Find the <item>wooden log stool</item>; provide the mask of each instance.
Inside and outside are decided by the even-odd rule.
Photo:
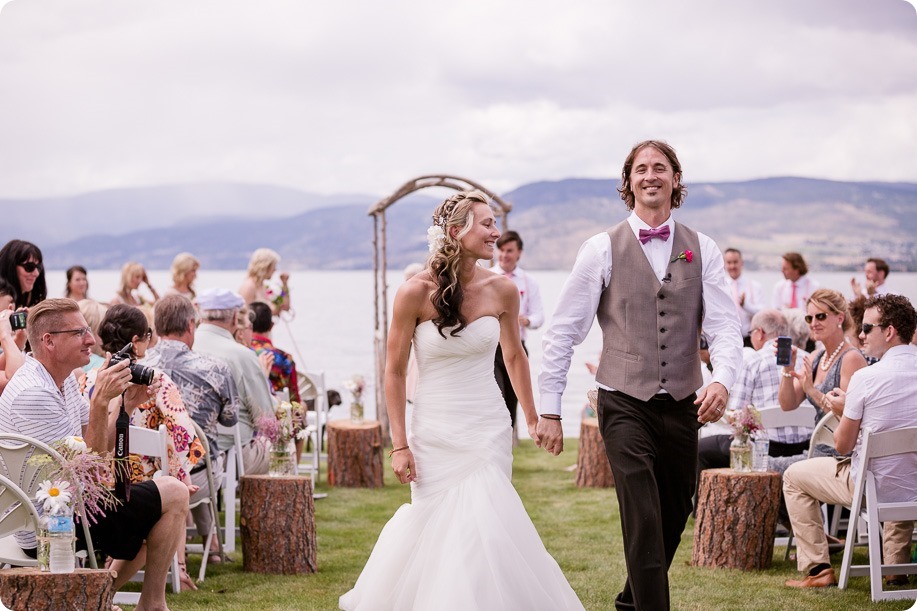
[[[240,495],[241,499],[240,522],[243,556],[243,570],[249,572],[286,575],[316,572],[316,538],[311,478],[299,476],[246,476],[240,479]]]
[[[738,568],[744,570],[766,569],[771,566],[781,487],[781,475],[774,472],[758,472],[740,473],[727,468],[702,470],[698,492],[692,561],[693,566]]]
[[[328,482],[330,486],[376,488],[383,486],[383,456],[381,424],[377,421],[365,421],[361,423],[355,423],[349,420],[334,420],[327,424],[328,438]]]
[[[113,584],[115,573],[108,569],[76,569],[72,574],[53,574],[41,571],[37,568],[14,568],[0,570],[0,600],[6,608],[14,610],[41,611],[47,610],[60,611],[68,610],[81,611],[88,609],[111,609],[114,592]]]
[[[614,486],[614,479],[598,424],[597,418],[583,418],[581,424],[579,446],[576,469],[576,486],[581,487],[596,487],[605,488]]]

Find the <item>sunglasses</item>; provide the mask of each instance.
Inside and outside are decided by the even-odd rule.
[[[63,330],[57,331],[53,331],[47,332],[50,334],[71,334],[79,336],[81,338],[88,334],[91,334],[92,330],[90,326],[85,326],[87,327],[76,329]]]
[[[879,327],[884,329],[887,325],[864,323],[862,323],[861,327],[861,331],[863,335],[869,335],[874,328]]]
[[[821,312],[814,315],[804,315],[804,319],[807,324],[812,324],[813,318],[818,321],[825,321],[829,314],[825,312]]]
[[[21,263],[17,264],[21,267],[27,272],[25,273],[31,273],[37,270],[40,271],[42,270],[42,264],[30,261],[29,262]]]

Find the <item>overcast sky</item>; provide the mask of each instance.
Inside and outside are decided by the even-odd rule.
[[[13,0],[0,13],[0,198],[64,195],[115,187],[214,181],[278,184],[321,193],[360,192],[384,196],[412,177],[428,173],[447,173],[471,178],[501,193],[531,181],[578,177],[615,178],[631,145],[646,138],[665,138],[679,150],[688,183],[792,175],[839,180],[917,181],[917,10],[904,0],[494,0],[449,2],[398,0],[152,0]]]

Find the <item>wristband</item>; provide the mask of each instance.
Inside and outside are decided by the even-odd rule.
[[[389,453],[389,457],[390,457],[395,453],[401,451],[410,449],[409,448],[409,446],[403,446],[398,448],[392,449]]]
[[[563,418],[559,415],[553,414],[541,414],[540,417],[544,419],[551,420],[561,421],[562,419]]]

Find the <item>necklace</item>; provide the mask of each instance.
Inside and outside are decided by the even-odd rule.
[[[831,355],[827,359],[823,359],[820,365],[821,371],[827,371],[831,366],[843,348],[844,348],[847,341],[846,336],[843,341],[841,341],[837,347]]]

